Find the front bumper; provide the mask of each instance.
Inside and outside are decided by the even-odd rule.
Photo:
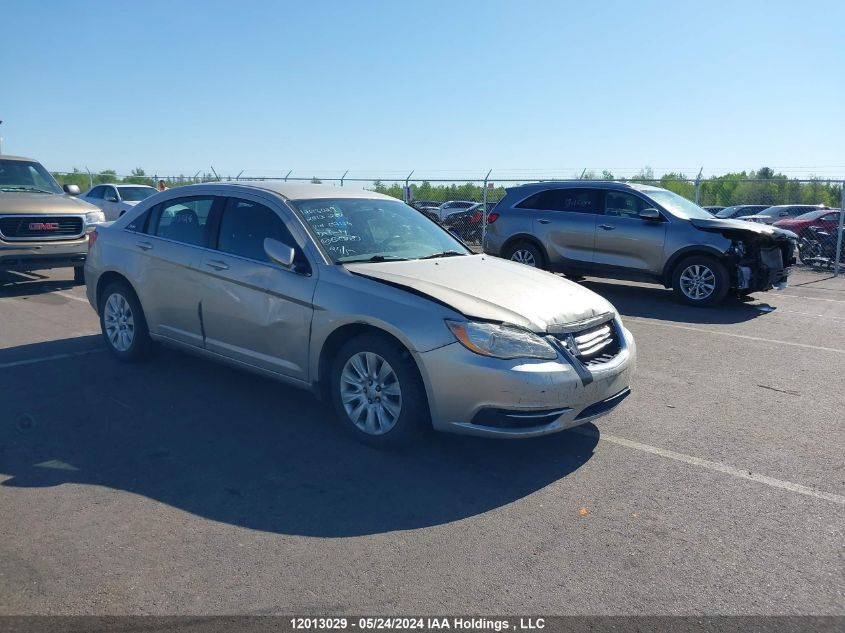
[[[588,368],[593,381],[585,381],[572,363],[562,356],[552,361],[526,359],[498,360],[472,353],[457,342],[431,351],[415,354],[427,391],[434,430],[481,436],[512,438],[545,435],[580,425],[607,414],[628,395],[636,357],[636,347],[632,336],[617,320],[617,326],[624,334],[620,352],[609,362]]]
[[[84,264],[88,250],[87,235],[73,240],[41,242],[8,242],[0,241],[0,270],[38,270],[51,268],[79,266]]]

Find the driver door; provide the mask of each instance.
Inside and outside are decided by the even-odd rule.
[[[201,315],[206,350],[248,365],[307,382],[311,319],[313,314],[313,297],[317,279],[316,269],[307,259],[288,227],[288,211],[263,198],[245,195],[227,199],[217,223],[217,232],[202,259]],[[270,260],[264,250],[264,238],[271,238],[294,248],[297,253],[293,268],[289,270]]]
[[[594,270],[597,274],[610,274],[624,278],[634,279],[659,277],[663,269],[663,255],[667,222],[645,220],[639,217],[639,212],[646,208],[654,208],[654,205],[634,194],[613,190],[605,190],[604,194],[603,215],[598,216],[595,241]]]

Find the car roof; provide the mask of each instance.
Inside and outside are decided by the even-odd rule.
[[[222,181],[188,185],[178,188],[183,191],[196,187],[221,186],[233,189],[250,189],[268,191],[279,195],[288,200],[326,199],[338,198],[380,199],[398,201],[394,197],[372,191],[357,189],[349,187],[341,187],[332,185],[305,183],[295,183],[280,181],[271,181]]]
[[[543,181],[518,185],[509,189],[510,190],[531,191],[544,189],[580,187],[622,190],[633,190],[645,192],[652,191],[663,191],[663,188],[645,184],[630,182],[591,180],[579,180],[567,180]]]
[[[40,162],[35,159],[26,157],[10,155],[6,154],[0,154],[0,160],[9,160],[31,162],[36,163]]]

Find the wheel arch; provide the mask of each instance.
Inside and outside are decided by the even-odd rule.
[[[541,241],[535,235],[524,233],[519,233],[510,237],[504,242],[500,251],[500,256],[504,259],[507,251],[516,244],[522,242],[528,242],[538,248],[544,260],[543,263],[547,266],[549,261],[548,253]]]
[[[108,285],[115,282],[122,282],[129,286],[129,287],[138,299],[138,294],[131,282],[122,274],[112,270],[110,270],[105,272],[98,278],[96,288],[96,306],[97,312],[99,315],[102,295],[103,292]]]
[[[397,337],[384,329],[368,323],[356,322],[342,325],[330,333],[326,338],[320,351],[317,369],[317,382],[315,392],[322,399],[329,401],[330,373],[333,361],[341,347],[348,341],[358,336],[369,334],[381,337],[405,351],[410,359],[413,367],[426,395],[426,405],[429,410],[425,412],[430,416],[430,402],[428,385],[414,355],[405,343]]]
[[[724,252],[720,251],[716,248],[702,245],[695,245],[683,248],[673,254],[664,267],[661,277],[664,287],[669,288],[672,286],[672,280],[675,268],[683,259],[693,256],[702,256],[711,257],[723,264],[726,264],[726,256]]]

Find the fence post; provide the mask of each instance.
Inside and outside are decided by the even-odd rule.
[[[343,187],[344,185],[344,180],[349,170],[347,169],[341,177],[340,182],[340,186]]]
[[[287,182],[288,178],[292,172],[290,169],[284,177],[284,182]]]
[[[411,202],[409,190],[409,181],[415,170],[412,170],[406,178],[405,181],[405,187],[403,191],[403,197],[406,198],[404,201],[407,205]]]
[[[88,173],[89,177],[89,189],[93,188],[93,176],[89,168],[86,165],[86,168],[85,168]]]
[[[696,178],[695,185],[695,199],[694,201],[696,205],[700,205],[700,200],[701,178],[703,170],[703,166],[699,172]]]
[[[840,206],[840,211],[836,247],[834,255],[835,266],[834,267],[834,276],[838,276],[840,269],[840,256],[842,247],[843,233],[843,224],[845,224],[845,180],[842,183],[842,188]]]
[[[235,178],[236,181],[238,181],[244,170],[241,170],[237,176]]]
[[[492,169],[490,169],[485,176],[483,183],[483,202],[481,211],[482,215],[481,247],[483,253],[486,235],[487,219],[488,214],[487,210],[488,194],[487,186],[490,174],[492,173]]]

